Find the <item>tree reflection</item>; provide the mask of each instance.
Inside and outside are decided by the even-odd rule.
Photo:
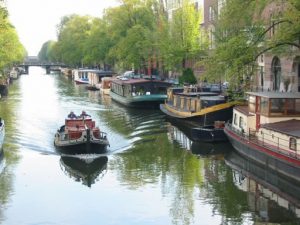
[[[16,111],[18,107],[19,103],[19,97],[20,95],[19,90],[18,83],[17,83],[10,86],[9,92],[9,96],[4,98],[0,98],[0,117],[4,119],[6,127],[5,128],[6,133],[3,148],[4,154],[1,156],[3,157],[0,161],[0,224],[4,219],[4,212],[6,208],[10,201],[10,198],[13,192],[13,181],[14,183],[13,169],[14,165],[18,163],[20,157],[17,151],[19,147],[15,143],[15,139],[17,134],[16,129],[16,118],[18,115]]]
[[[195,187],[200,187],[203,185],[202,168],[202,162],[192,155],[185,151],[182,151],[169,142],[167,134],[157,136],[153,134],[152,141],[147,141],[145,142],[142,140],[131,149],[118,155],[112,160],[110,162],[110,168],[118,172],[118,176],[122,183],[126,185],[131,189],[137,189],[152,183],[162,183],[162,196],[171,196],[173,199],[170,208],[170,213],[173,219],[173,224],[190,224],[194,216],[194,193]],[[151,139],[151,135],[147,135],[147,140]]]

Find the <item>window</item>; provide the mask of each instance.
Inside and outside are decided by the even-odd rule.
[[[260,66],[260,82],[262,88],[264,85],[264,67],[262,66]]]
[[[234,125],[237,125],[237,114],[235,112],[234,117]]]
[[[284,115],[284,113],[285,99],[270,99],[271,103],[270,115],[273,116],[279,116]]]
[[[255,113],[256,98],[256,96],[249,96],[248,102],[249,106],[249,112]]]
[[[268,98],[261,97],[260,112],[263,116],[264,115],[268,116],[269,107],[269,103]]]
[[[241,115],[239,118],[239,128],[243,128],[243,117]]]
[[[214,21],[214,17],[215,17],[213,8],[211,5],[209,8],[209,21]]]
[[[209,47],[210,49],[214,49],[215,45],[214,47],[215,43],[214,28],[215,27],[211,27],[209,30],[209,35],[208,33],[209,37]]]
[[[289,141],[289,147],[291,150],[295,150],[296,152],[297,148],[297,139],[293,137],[291,137]]]

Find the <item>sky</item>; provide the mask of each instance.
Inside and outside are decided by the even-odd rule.
[[[56,25],[59,24],[62,17],[70,14],[89,15],[97,17],[101,17],[104,9],[116,6],[119,2],[116,0],[6,0],[7,8],[9,12],[10,22],[15,26],[20,40],[26,49],[29,56],[36,56],[44,43],[49,40],[56,40]]]

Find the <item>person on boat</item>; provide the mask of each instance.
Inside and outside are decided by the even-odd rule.
[[[73,111],[71,111],[68,116],[68,118],[73,119],[77,118],[77,117]]]
[[[79,116],[83,118],[84,117],[89,117],[91,116],[84,111],[82,111],[81,115]]]

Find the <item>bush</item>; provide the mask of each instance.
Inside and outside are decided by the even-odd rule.
[[[190,68],[186,68],[188,69],[184,69],[182,76],[179,77],[179,83],[182,84],[186,83],[191,84],[196,84],[197,82],[197,81],[196,77],[195,77],[192,69]]]

